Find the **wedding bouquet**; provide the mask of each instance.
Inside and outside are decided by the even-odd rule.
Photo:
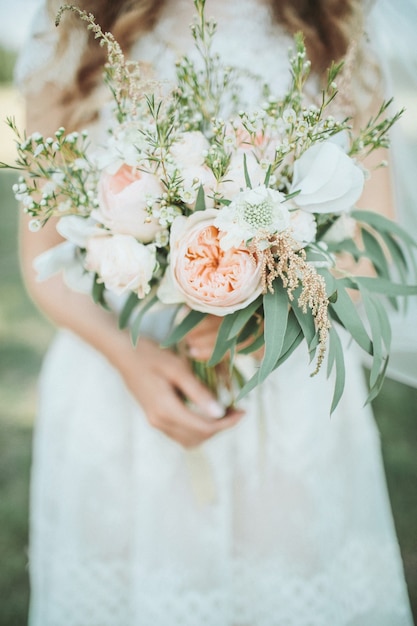
[[[57,229],[66,242],[40,256],[36,263],[41,279],[61,269],[70,284],[87,281],[96,302],[107,305],[112,292],[124,297],[119,326],[129,328],[136,343],[144,314],[157,304],[176,305],[186,311],[164,345],[175,346],[209,313],[223,318],[210,362],[195,366],[206,381],[225,358],[232,372],[235,353],[249,354],[263,348],[263,357],[254,376],[247,381],[239,380],[240,397],[262,382],[304,341],[311,359],[316,359],[312,374],[318,371],[327,352],[327,374],[336,369],[333,411],[344,389],[343,348],[336,328],[341,325],[372,358],[369,400],[378,393],[384,376],[390,345],[390,329],[383,296],[394,304],[397,296],[417,294],[417,287],[405,285],[413,240],[398,226],[375,212],[354,210],[368,176],[360,161],[373,150],[388,145],[387,133],[400,114],[387,117],[388,101],[356,136],[348,119],[336,119],[330,113],[338,94],[335,81],[343,66],[331,65],[319,102],[311,102],[304,93],[310,69],[302,37],[297,35],[289,58],[290,84],[286,94],[277,97],[264,85],[258,107],[241,108],[241,71],[225,66],[211,48],[217,25],[204,17],[205,0],[195,0],[196,20],[191,29],[197,54],[179,59],[173,88],[142,77],[139,64],[127,61],[112,34],[103,33],[93,16],[67,4],[60,9],[57,23],[66,9],[78,13],[109,53],[104,75],[114,97],[104,145],[92,150],[87,132],[67,134],[62,127],[51,137],[21,135],[12,120],[7,120],[17,135],[17,167],[22,174],[13,191],[31,218],[30,229],[37,231],[52,217],[58,217]],[[339,258],[347,252],[355,261],[366,257],[376,273],[373,277],[354,276],[342,268]],[[352,289],[360,292],[365,316],[360,316],[350,294]]]

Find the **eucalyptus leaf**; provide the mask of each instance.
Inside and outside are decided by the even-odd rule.
[[[375,228],[376,231],[381,233],[386,232],[390,234],[394,234],[410,246],[417,248],[417,243],[410,234],[397,223],[376,212],[361,210],[354,210],[351,214],[354,219],[364,222]]]
[[[368,318],[373,345],[373,355],[370,374],[370,386],[373,387],[377,381],[379,373],[381,369],[386,355],[383,350],[382,331],[380,319],[376,310],[376,307],[369,291],[362,287],[361,292],[362,300],[367,318]]]
[[[140,326],[144,315],[158,300],[157,296],[155,295],[149,299],[145,302],[144,302],[134,320],[132,324],[131,331],[131,336],[133,344],[136,345],[140,334]]]
[[[242,310],[237,311],[234,315],[234,319],[230,329],[228,339],[230,339],[238,334],[261,305],[261,296]]]
[[[255,388],[256,388],[260,381],[259,380],[259,369],[246,383],[241,389],[238,394],[236,400],[237,403],[251,391]]]
[[[274,293],[267,292],[263,297],[264,320],[265,353],[260,368],[259,379],[261,383],[272,371],[280,355],[282,348],[286,331],[289,312],[289,306],[287,293],[280,284],[276,284]]]
[[[373,350],[372,343],[362,322],[355,306],[343,286],[343,280],[339,280],[338,283],[342,286],[338,291],[338,297],[337,301],[329,305],[329,311],[335,310],[338,319],[340,322],[352,336],[353,338],[367,353],[372,354]]]
[[[129,322],[129,320],[135,308],[139,303],[140,301],[136,293],[131,292],[124,305],[120,313],[119,318],[119,328],[122,329],[126,328]]]
[[[389,269],[387,260],[383,250],[377,238],[372,235],[369,231],[362,229],[362,238],[365,248],[367,255],[373,264],[378,274],[384,278],[389,278]]]
[[[100,282],[98,282],[98,274],[94,274],[94,281],[92,291],[92,296],[94,303],[99,304],[103,304],[104,300],[104,294],[105,288],[104,283]]]
[[[331,407],[330,413],[332,414],[336,408],[343,394],[345,383],[345,366],[343,348],[339,337],[334,327],[329,328],[329,359],[331,353],[335,368],[335,384]]]
[[[219,329],[214,350],[208,362],[208,366],[213,367],[221,361],[225,355],[236,343],[236,337],[229,338],[231,328],[233,324],[235,316],[235,312],[224,317]]]
[[[281,351],[277,362],[274,368],[275,369],[287,360],[287,359],[301,342],[304,337],[304,335],[298,319],[295,314],[293,309],[289,312],[286,331]]]
[[[162,347],[170,347],[177,344],[184,338],[186,334],[206,317],[207,313],[204,313],[199,311],[191,310],[187,315],[172,331],[166,340],[162,343]]]
[[[356,280],[359,285],[362,285],[371,291],[377,292],[386,296],[410,296],[417,295],[417,285],[406,285],[398,283],[395,283],[389,280],[381,278],[365,277],[357,277]]]
[[[386,375],[386,371],[388,366],[389,361],[389,357],[387,357],[384,364],[383,369],[382,369],[374,386],[371,388],[365,404],[368,404],[374,400],[380,392]]]
[[[264,335],[262,332],[252,343],[245,347],[238,350],[239,354],[243,354],[246,355],[250,354],[263,347],[265,342]]]
[[[242,330],[238,333],[237,338],[237,343],[240,344],[250,339],[251,337],[256,338],[261,334],[263,335],[263,327],[261,327],[261,319],[256,319],[255,317],[251,317]]]

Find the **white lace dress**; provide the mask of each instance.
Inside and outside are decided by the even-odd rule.
[[[68,332],[60,332],[48,353],[41,376],[39,417],[36,426],[32,480],[30,567],[32,592],[30,626],[410,626],[412,622],[397,543],[387,496],[378,435],[369,407],[363,408],[366,393],[355,349],[347,351],[347,388],[338,410],[329,418],[332,387],[323,373],[311,380],[306,349],[302,347],[245,401],[246,416],[238,426],[206,443],[199,453],[190,453],[149,426],[140,407],[132,399],[119,376],[102,356]],[[207,11],[221,18],[217,42],[220,53],[233,64],[250,68],[281,89],[286,83],[288,37],[271,21],[266,4],[256,0],[207,0]],[[169,0],[156,28],[136,45],[135,55],[153,64],[158,75],[170,78],[177,53],[189,45],[187,24],[191,21],[193,0]],[[32,64],[55,42],[52,34],[45,45],[32,41],[27,51]],[[163,331],[165,316],[148,318],[146,331],[157,336]],[[207,477],[212,481],[211,498],[199,490]]]

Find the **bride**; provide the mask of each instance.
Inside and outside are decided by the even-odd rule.
[[[158,346],[168,324],[165,311],[150,315],[135,350],[127,334],[117,329],[116,317],[98,308],[84,295],[70,291],[60,276],[38,283],[32,265],[34,257],[60,241],[52,223],[35,236],[22,227],[22,266],[31,297],[60,330],[46,358],[41,376],[39,414],[36,427],[32,481],[30,562],[31,590],[30,626],[288,626],[410,626],[412,622],[381,461],[378,434],[369,407],[363,407],[366,394],[359,359],[352,345],[346,348],[347,388],[338,408],[329,420],[332,386],[322,374],[312,380],[306,351],[299,350],[236,410],[221,419],[222,409],[177,355]],[[359,40],[352,78],[348,76],[347,95],[370,68],[362,59],[362,11],[358,0],[303,2],[284,0],[206,0],[206,12],[218,20],[217,48],[226,62],[263,76],[277,92],[285,90],[288,78],[287,51],[293,31],[303,30],[317,78],[333,59],[345,57],[351,39]],[[27,100],[27,132],[39,131],[48,135],[64,124],[67,130],[89,126],[99,143],[106,94],[101,83],[103,51],[78,22],[67,15],[57,32],[52,24],[59,4],[50,0],[39,14],[32,38],[20,62],[20,77]],[[126,50],[156,77],[170,80],[177,56],[191,47],[192,0],[90,0],[79,4],[94,14],[104,30],[111,30]],[[209,358],[219,321],[210,316],[187,337],[189,349],[196,358]],[[376,171],[369,182],[362,203],[390,214],[389,182],[383,170]],[[358,87],[348,106],[358,102],[363,95]]]

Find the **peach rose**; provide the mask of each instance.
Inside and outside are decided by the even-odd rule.
[[[150,290],[150,284],[156,265],[156,258],[153,246],[146,246],[137,241],[132,235],[117,234],[112,236],[98,236],[92,237],[87,241],[86,250],[85,266],[87,270],[98,274],[100,280],[108,290],[120,295],[126,293],[133,292],[137,293],[139,298],[143,298]]]
[[[99,208],[93,212],[93,216],[113,232],[123,234],[132,235],[142,242],[147,243],[153,240],[155,236],[162,228],[157,219],[149,215],[147,208],[147,202],[155,199],[162,195],[163,190],[159,181],[155,176],[124,164],[113,175],[103,170],[99,181],[98,194]]]
[[[181,216],[174,221],[171,231],[171,253],[170,264],[158,291],[158,296],[163,303],[185,303],[193,309],[219,316],[223,316],[245,307],[259,296],[262,290],[261,281],[261,264],[259,260],[254,259],[245,247],[231,248],[226,251],[220,247],[221,235],[213,223],[218,213],[214,208],[192,214],[189,218]]]

